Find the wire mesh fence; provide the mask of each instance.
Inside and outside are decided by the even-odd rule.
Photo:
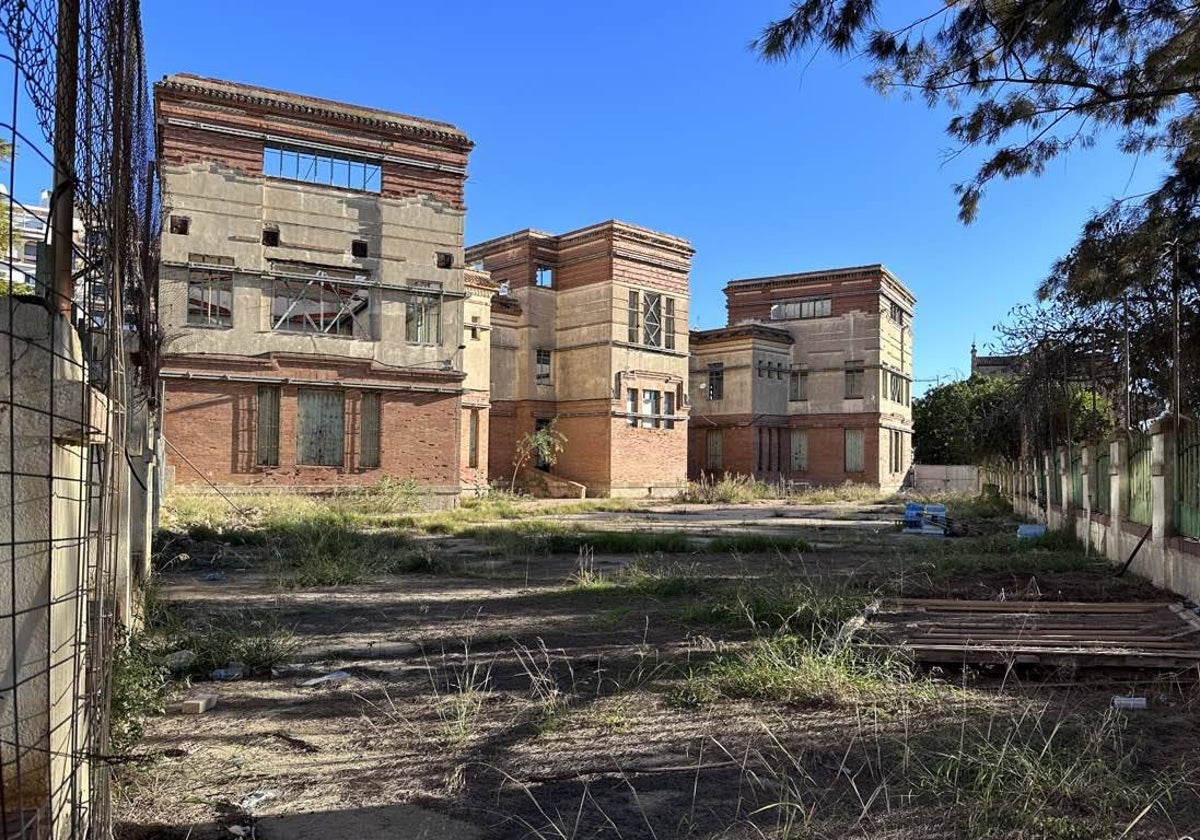
[[[109,835],[109,707],[113,653],[131,613],[131,591],[148,548],[136,538],[134,509],[145,515],[153,495],[145,443],[154,424],[158,337],[155,312],[157,198],[154,173],[152,118],[137,0],[0,0],[3,112],[0,116],[0,171],[4,172],[0,240],[4,245],[0,294],[0,483],[0,824],[5,838],[79,838]]]

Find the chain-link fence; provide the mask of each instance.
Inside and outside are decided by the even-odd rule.
[[[83,838],[109,835],[109,715],[113,654],[132,615],[132,593],[149,554],[147,541],[153,509],[158,338],[155,311],[157,208],[152,121],[137,0],[0,0],[2,71],[0,154],[4,190],[0,239],[4,252],[0,285],[0,479],[0,824],[5,838]]]

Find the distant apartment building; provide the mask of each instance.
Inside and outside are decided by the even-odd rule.
[[[686,478],[688,407],[688,281],[693,250],[686,240],[614,220],[558,235],[528,229],[468,247],[466,262],[480,264],[502,291],[492,300],[489,474],[497,478],[511,477],[518,440],[553,421],[566,438],[565,448],[552,468],[541,464],[548,480],[571,482],[590,496],[653,495],[674,492]]]
[[[30,293],[40,288],[44,290],[49,281],[51,230],[49,226],[51,192],[47,190],[41,192],[36,202],[15,200],[9,197],[0,186],[0,210],[11,223],[8,251],[4,267],[8,275],[2,279],[17,293]],[[82,221],[77,217],[72,220],[75,242],[82,242],[84,227]],[[82,290],[75,304],[82,305]],[[43,275],[39,280],[39,264]],[[75,265],[79,264],[76,256]]]
[[[863,483],[886,488],[900,486],[911,463],[912,322],[915,300],[911,292],[881,264],[859,267],[739,280],[725,286],[729,326],[691,333],[691,413],[689,421],[689,474],[745,474],[765,480],[807,482],[814,484]]]
[[[160,319],[164,333],[164,431],[168,464],[177,483],[325,488],[412,478],[433,494],[455,495],[485,477],[488,380],[464,371],[466,363],[486,370],[490,288],[486,276],[463,270],[464,181],[471,142],[459,129],[446,123],[190,75],[172,75],[155,85],[156,121],[165,206],[161,247]]]

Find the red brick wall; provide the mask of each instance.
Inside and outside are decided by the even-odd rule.
[[[648,488],[675,488],[686,479],[688,435],[686,422],[676,421],[674,429],[632,428],[624,418],[615,418],[611,421],[612,454],[611,489],[630,489],[645,493]]]
[[[279,467],[256,467],[257,385],[253,383],[168,379],[165,384],[164,435],[174,448],[167,447],[167,465],[174,468],[176,483],[186,484],[253,485],[325,486],[371,484],[386,476],[401,479],[411,478],[429,488],[457,488],[459,480],[459,399],[457,395],[392,391],[381,392],[381,466],[376,469],[359,468],[359,390],[345,390],[345,450],[342,468],[296,465],[297,386],[282,386],[280,412]]]
[[[808,437],[808,470],[791,472],[791,445],[789,428],[782,429],[780,436],[780,463],[787,478],[810,481],[815,484],[863,483],[878,486],[881,479],[879,472],[880,418],[878,414],[847,414],[793,416],[787,419],[792,429],[804,429]],[[707,445],[707,430],[721,427],[724,435],[724,469],[727,474],[755,475],[757,446],[761,445],[755,431],[768,427],[763,425],[753,426],[749,416],[726,416],[709,420],[701,418],[693,420],[689,427],[688,448],[688,477],[695,481],[702,472],[708,472]],[[850,473],[845,472],[845,430],[849,429],[864,429],[864,472]]]
[[[469,427],[471,422],[472,408],[464,406],[461,413],[462,423],[460,434],[460,474],[464,491],[469,491],[477,487],[483,488],[487,486],[489,478],[489,409],[473,409],[478,412],[477,453],[478,465],[475,469],[470,466],[469,451]]]
[[[367,156],[388,155],[465,168],[471,144],[464,139],[435,140],[356,122],[317,115],[305,120],[291,110],[275,110],[268,104],[246,101],[235,102],[198,91],[178,90],[163,82],[154,86],[160,142],[160,160],[167,165],[216,162],[246,175],[262,176],[264,140],[169,124],[170,118],[220,126],[255,134],[265,134],[360,151]],[[382,168],[381,186],[384,197],[429,195],[451,206],[464,210],[463,187],[466,175],[387,161]],[[247,87],[250,96],[262,96],[265,92]],[[336,110],[338,103],[324,103]]]
[[[880,297],[884,277],[879,271],[843,278],[822,279],[819,275],[792,283],[782,282],[764,283],[760,286],[751,285],[726,289],[728,318],[728,324],[737,324],[747,320],[769,322],[771,306],[777,301],[794,300],[809,297],[831,297],[831,316],[837,316],[856,311],[878,313],[881,307]]]

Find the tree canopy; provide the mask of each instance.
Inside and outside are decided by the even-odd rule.
[[[1011,381],[978,376],[933,388],[913,403],[913,448],[916,461],[923,464],[978,464],[1001,458],[1016,458],[1020,451],[1020,431],[1016,414],[1015,387]]]
[[[823,47],[839,54],[859,54],[873,66],[867,80],[880,91],[902,90],[919,96],[930,106],[945,104],[953,111],[945,131],[961,146],[986,149],[988,154],[970,181],[956,185],[961,220],[973,221],[986,186],[994,179],[1041,173],[1050,160],[1073,149],[1091,146],[1102,131],[1116,129],[1123,151],[1165,150],[1176,162],[1200,157],[1194,96],[1200,92],[1200,7],[1193,3],[1158,0],[927,0],[919,17],[904,0],[794,0],[790,14],[767,25],[752,47],[767,60],[786,60]],[[883,25],[883,12],[903,15],[908,20],[895,26]]]

